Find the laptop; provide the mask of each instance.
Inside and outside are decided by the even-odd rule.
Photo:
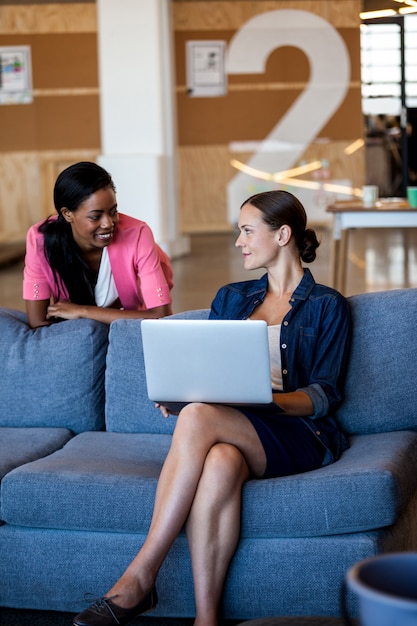
[[[149,399],[163,405],[173,412],[177,412],[186,404],[194,401],[232,405],[265,405],[272,402],[271,376],[267,326],[265,321],[251,320],[185,320],[164,318],[164,319],[146,319],[141,322],[142,339],[147,387]]]

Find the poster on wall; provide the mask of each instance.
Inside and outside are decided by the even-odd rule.
[[[186,45],[187,73],[187,91],[190,96],[195,97],[211,97],[222,96],[226,94],[225,48],[225,41],[203,41],[188,41]]]
[[[31,58],[30,46],[0,46],[0,104],[25,104],[33,102],[32,83]]]

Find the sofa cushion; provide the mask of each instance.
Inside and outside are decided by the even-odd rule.
[[[70,430],[57,428],[16,428],[0,427],[0,480],[10,471],[19,466],[48,455],[62,447],[73,435]],[[0,520],[2,520],[1,501],[0,497]]]
[[[168,435],[129,434],[98,432],[90,432],[78,435],[69,441],[62,449],[47,457],[18,468],[6,475],[1,486],[2,513],[6,522],[22,526],[63,529],[92,530],[100,531],[105,530],[148,529],[159,474],[172,438]]]
[[[50,454],[63,446],[73,435],[69,430],[57,428],[16,428],[0,427],[0,480],[7,473],[18,466],[32,461]]]
[[[175,419],[172,415],[168,420],[162,419],[159,409],[155,409],[154,402],[149,400],[147,392],[142,345],[141,330],[141,320],[117,320],[111,324],[109,338],[106,373],[106,430],[113,432],[142,432],[164,434],[172,434],[175,424]],[[170,316],[179,319],[207,319],[209,310],[194,310]]]
[[[1,333],[0,338],[0,359],[2,367],[2,383],[0,389],[0,426],[15,427],[47,427],[66,428],[76,433],[104,428],[104,374],[107,346],[108,326],[89,320],[71,320],[32,330],[28,325],[24,313],[2,308],[0,312]]]
[[[360,434],[411,429],[417,429],[417,407],[415,399],[415,391],[417,376],[417,360],[415,350],[417,343],[417,289],[403,289],[357,295],[349,298],[352,313],[353,325],[352,344],[344,393],[344,400],[337,413],[338,421],[348,434]]]
[[[47,457],[17,468],[4,477],[2,485],[2,514],[7,523],[26,527],[146,533],[150,524],[158,476],[171,440],[170,435],[95,432],[81,434],[70,440],[64,448]],[[395,432],[354,437],[351,446],[336,463],[314,471],[284,478],[248,481],[243,490],[242,537],[306,537],[368,531],[393,524],[416,488],[417,434],[413,432]]]

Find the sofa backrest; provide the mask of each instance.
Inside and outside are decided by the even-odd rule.
[[[353,334],[350,358],[344,393],[344,400],[337,413],[337,419],[347,434],[362,434],[410,429],[417,430],[417,404],[415,395],[417,379],[417,289],[400,289],[359,295],[348,297],[353,319]]]
[[[109,336],[109,345],[107,357],[106,378],[106,430],[116,432],[139,432],[169,434],[173,432],[176,421],[174,415],[167,419],[163,418],[159,409],[155,409],[154,403],[148,399],[142,347],[141,320],[117,320],[111,324]],[[169,317],[180,319],[208,319],[209,309],[199,309],[176,314]]]
[[[417,289],[402,289],[356,295],[348,298],[353,318],[353,337],[343,401],[337,412],[337,419],[347,434],[364,434],[409,429],[417,430],[417,404],[415,398],[417,375]],[[106,374],[106,429],[118,432],[139,432],[172,433],[176,418],[165,420],[147,397],[139,320],[118,320],[111,325]],[[172,316],[181,319],[207,318],[209,311],[205,309],[185,312]]]
[[[49,427],[66,428],[75,433],[104,429],[104,379],[105,363],[108,340],[108,326],[89,320],[70,320],[33,330],[29,327],[24,313],[0,307],[0,353],[1,373],[0,396],[0,427]]]

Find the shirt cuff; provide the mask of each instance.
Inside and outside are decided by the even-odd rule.
[[[312,416],[313,420],[315,418],[327,417],[329,410],[329,402],[327,397],[322,387],[318,383],[314,383],[314,384],[298,389],[298,391],[302,391],[307,394],[312,402],[314,410],[314,414]]]

